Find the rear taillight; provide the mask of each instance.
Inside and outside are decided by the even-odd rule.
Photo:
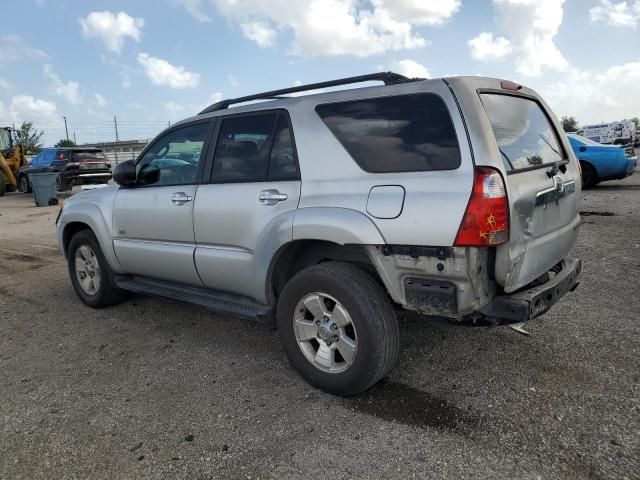
[[[486,167],[476,167],[474,171],[474,179],[473,190],[457,235],[454,245],[468,247],[473,246],[482,247],[496,245],[507,242],[509,234],[509,209],[504,180],[497,170]]]

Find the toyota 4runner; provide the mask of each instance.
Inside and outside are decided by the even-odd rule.
[[[57,224],[58,243],[67,260],[73,288],[84,303],[97,309],[117,302],[125,291],[157,295],[202,305],[214,310],[263,319],[275,317],[282,344],[293,366],[312,384],[335,394],[350,395],[367,389],[390,371],[398,356],[399,338],[396,311],[406,309],[468,325],[499,325],[526,321],[541,315],[578,284],[581,261],[567,258],[579,231],[580,170],[572,149],[551,110],[534,91],[509,81],[486,78],[409,79],[393,73],[380,73],[285,89],[218,102],[195,116],[171,126],[154,139],[135,161],[121,162],[114,171],[115,186],[76,194],[65,203]],[[310,90],[375,80],[385,85],[311,94]]]

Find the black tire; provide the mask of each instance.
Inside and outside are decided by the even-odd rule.
[[[6,186],[4,174],[1,171],[0,173],[0,197],[3,197],[5,194],[6,190]]]
[[[59,192],[64,192],[69,190],[71,186],[71,182],[67,181],[64,180],[63,175],[61,172],[56,178],[56,191]]]
[[[27,176],[28,175],[23,175],[19,177],[19,191],[25,194],[33,193]]]
[[[120,302],[124,297],[124,292],[115,285],[115,275],[110,268],[102,252],[99,244],[95,236],[92,231],[87,229],[77,232],[72,238],[69,243],[67,254],[68,267],[72,285],[79,298],[88,306],[94,308],[103,308]],[[82,289],[79,279],[75,269],[76,253],[82,246],[88,246],[95,255],[99,266],[99,270],[96,275],[99,276],[99,286],[94,294],[89,294]]]
[[[328,262],[306,268],[297,274],[286,284],[279,297],[277,307],[277,324],[280,338],[286,353],[292,364],[305,380],[316,387],[333,394],[347,396],[358,394],[369,388],[386,375],[396,363],[399,350],[399,331],[398,322],[390,301],[385,292],[370,274],[355,265],[335,262]],[[317,292],[329,295],[339,302],[348,313],[357,334],[357,348],[354,360],[347,369],[338,373],[330,373],[316,366],[307,357],[298,343],[294,327],[294,315],[298,315],[296,308],[301,300],[307,296]]]
[[[598,177],[596,172],[594,168],[590,164],[581,162],[582,178],[582,188],[586,190],[594,187],[598,182]]]

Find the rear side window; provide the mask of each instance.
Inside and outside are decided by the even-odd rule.
[[[68,160],[69,158],[69,151],[65,150],[58,150],[55,157],[55,160]]]
[[[443,100],[435,94],[421,93],[385,97],[318,105],[315,109],[324,122],[356,162],[363,170],[374,173],[444,170],[457,169],[461,164],[461,155],[455,129],[448,110]]]
[[[494,133],[506,171],[514,171],[529,169],[559,161],[565,158],[556,133],[549,120],[538,103],[529,99],[510,95],[494,94],[481,94],[480,96]]]

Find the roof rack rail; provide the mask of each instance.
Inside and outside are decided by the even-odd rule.
[[[382,81],[386,85],[391,85],[424,80],[421,78],[409,78],[393,72],[380,72],[371,74],[343,78],[334,80],[303,85],[282,89],[270,91],[232,99],[226,99],[213,104],[201,111],[200,115],[226,109],[231,105],[256,100],[287,98],[279,96],[283,95],[325,88],[364,82],[371,81]]]

